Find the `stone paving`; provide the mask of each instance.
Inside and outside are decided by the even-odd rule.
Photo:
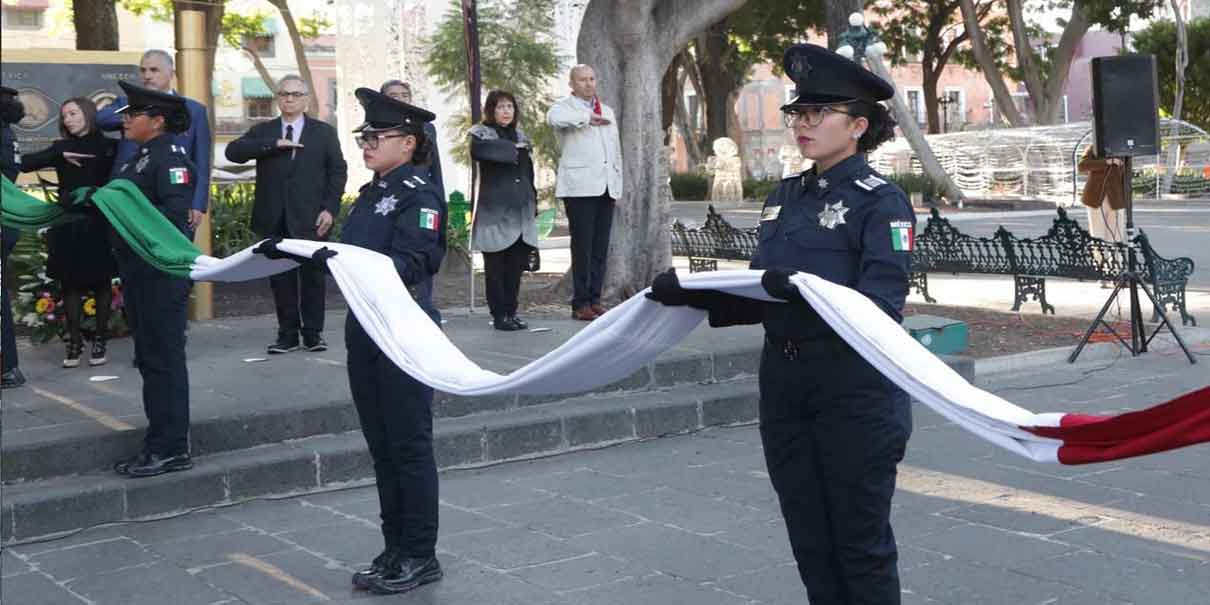
[[[766,477],[757,430],[745,425],[443,475],[439,553],[446,570],[445,580],[398,597],[376,597],[350,589],[349,573],[380,550],[375,493],[372,487],[248,503],[161,520],[97,528],[54,541],[13,546],[3,551],[2,601],[15,604],[226,605],[283,603],[546,604],[748,604],[805,602],[773,492]],[[1115,463],[1075,468],[1037,464],[993,448],[917,405],[914,432],[900,475],[893,516],[900,546],[904,603],[1192,604],[1210,595],[1210,447],[1204,446]],[[1169,352],[983,377],[980,385],[1037,411],[1116,412],[1143,407],[1210,383],[1205,348],[1195,367]]]

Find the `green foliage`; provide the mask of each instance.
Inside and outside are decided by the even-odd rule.
[[[821,0],[776,0],[772,1],[749,1],[740,9],[727,18],[731,42],[737,51],[753,63],[767,61],[780,68],[783,53],[786,47],[803,39],[808,31],[822,31],[826,26],[825,3]]]
[[[745,199],[763,203],[769,196],[780,184],[780,180],[769,180],[747,179],[743,181],[743,190]]]
[[[138,16],[148,15],[154,20],[164,22],[172,22],[173,18],[173,9],[172,0],[119,0],[119,6],[132,13]]]
[[[924,174],[906,173],[890,173],[882,176],[888,181],[895,184],[910,197],[915,193],[922,194],[923,200],[938,200],[943,196],[945,191],[944,186]]]
[[[1025,10],[1026,28],[1030,41],[1036,44],[1035,62],[1040,74],[1051,74],[1053,59],[1058,49],[1058,36],[1051,36],[1048,31],[1066,27],[1073,3],[1078,2],[1091,24],[1112,32],[1126,32],[1131,18],[1147,19],[1152,16],[1157,7],[1167,4],[1167,0],[1047,0],[1035,2],[1026,2]],[[1024,81],[1024,75],[1019,67],[1011,66],[1005,71],[1007,75],[1019,81]],[[1046,24],[1038,21],[1036,15],[1055,14],[1054,23]],[[1007,52],[1015,52],[1008,46]]]
[[[484,99],[489,91],[496,89],[508,91],[516,97],[522,115],[518,125],[533,140],[538,162],[553,166],[558,160],[557,140],[554,131],[546,122],[545,115],[554,99],[547,91],[549,80],[561,73],[561,63],[553,36],[554,0],[485,0],[479,3],[478,17],[482,92]],[[459,104],[465,103],[467,82],[466,51],[460,2],[451,3],[428,42],[429,50],[426,64],[429,74],[442,91]],[[469,165],[469,145],[467,134],[470,127],[470,111],[456,113],[446,124],[456,132],[452,155],[460,164]]]
[[[670,186],[674,200],[681,201],[699,201],[708,199],[709,182],[706,176],[695,173],[677,173],[670,176]]]
[[[242,48],[245,38],[263,36],[268,34],[266,23],[270,15],[266,12],[258,11],[248,14],[241,14],[224,11],[222,18],[220,37],[230,46],[236,49]]]
[[[1210,128],[1210,16],[1189,21],[1186,25],[1189,62],[1185,71],[1185,90],[1183,99],[1181,119],[1191,122],[1205,128]],[[1174,106],[1176,88],[1174,59],[1177,51],[1176,27],[1173,21],[1156,21],[1145,29],[1134,34],[1133,40],[1136,51],[1154,55],[1157,59],[1157,73],[1162,109],[1170,112]]]

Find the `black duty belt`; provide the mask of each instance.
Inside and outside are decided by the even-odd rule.
[[[766,347],[780,354],[787,360],[796,360],[802,357],[814,357],[837,354],[845,351],[849,348],[847,343],[837,335],[833,335],[808,339],[795,339],[779,337],[766,334],[765,339]]]

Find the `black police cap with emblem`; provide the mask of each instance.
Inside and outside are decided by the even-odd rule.
[[[797,107],[832,104],[859,101],[873,103],[891,98],[894,94],[893,86],[880,77],[851,60],[820,46],[809,44],[793,45],[784,52],[783,69],[796,86],[793,100],[781,107],[783,111]]]
[[[144,112],[150,111],[163,115],[166,119],[166,129],[175,132],[183,132],[188,130],[190,120],[186,104],[185,98],[178,95],[166,93],[146,88],[124,81],[119,81],[118,84],[125,94],[127,99],[127,105],[117,109],[116,113]]]
[[[436,118],[435,114],[422,108],[403,102],[368,88],[363,87],[356,89],[355,94],[365,111],[365,120],[353,132],[369,132],[404,128],[419,130],[423,128],[423,124],[432,121]]]

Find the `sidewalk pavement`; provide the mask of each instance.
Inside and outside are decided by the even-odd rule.
[[[537,460],[442,473],[439,555],[447,572],[444,580],[398,597],[374,597],[351,590],[348,574],[380,551],[375,489],[363,487],[200,511],[170,519],[97,528],[54,541],[4,549],[2,602],[23,604],[224,605],[283,603],[478,605],[640,605],[805,603],[773,492],[767,478],[755,427],[716,429]],[[991,446],[916,405],[914,433],[900,471],[893,515],[898,542],[904,603],[1007,604],[1204,603],[1210,586],[1210,446],[1081,468],[1033,463]],[[996,375],[979,381],[980,386],[1039,411],[1111,413],[1142,407],[1210,383],[1204,364],[1192,366],[1168,352]]]

